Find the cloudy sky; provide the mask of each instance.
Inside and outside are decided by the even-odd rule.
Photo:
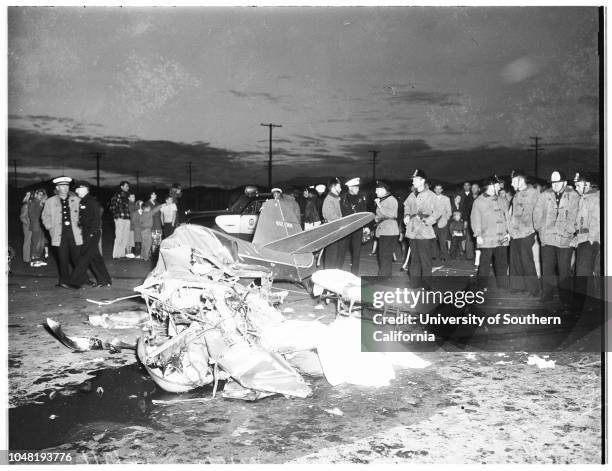
[[[226,186],[267,182],[268,130],[259,123],[276,123],[284,126],[274,130],[275,181],[304,176],[371,174],[368,149],[380,149],[379,177],[401,178],[417,166],[446,181],[506,172],[518,165],[531,170],[530,136],[540,136],[546,146],[541,169],[596,164],[598,132],[598,15],[596,7],[423,8],[76,8],[9,8],[8,65],[9,159],[17,159],[20,184],[61,173],[90,178],[95,165],[91,151],[104,151],[102,182],[110,185],[125,177],[161,182],[186,181],[187,161],[193,161],[193,183]]]

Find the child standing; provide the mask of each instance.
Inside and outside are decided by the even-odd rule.
[[[141,252],[141,256],[142,260],[147,261],[150,259],[153,239],[152,233],[154,224],[154,217],[166,205],[159,205],[153,208],[152,205],[144,204],[139,212],[139,224],[141,228],[141,237],[142,241]]]
[[[174,201],[172,195],[168,195],[166,198],[166,203],[161,209],[162,235],[164,239],[170,236],[174,231],[175,221],[176,223],[177,207]]]
[[[456,260],[462,252],[462,244],[465,239],[465,228],[464,223],[462,219],[460,211],[454,211],[453,215],[453,219],[450,224],[449,228],[451,236],[451,259]]]

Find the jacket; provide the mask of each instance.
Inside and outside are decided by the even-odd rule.
[[[449,220],[452,215],[450,198],[447,196],[442,194],[440,195],[435,195],[437,206],[438,204],[438,210],[440,217],[437,222],[438,229],[441,229],[447,226]]]
[[[430,190],[426,189],[419,193],[411,193],[404,203],[404,221],[406,228],[406,237],[410,239],[432,239],[436,238],[433,226],[438,220],[440,216],[438,209],[439,205],[436,200],[436,195]]]
[[[43,224],[50,234],[52,246],[59,246],[61,242],[62,226],[62,204],[58,195],[56,195],[46,200],[41,217]],[[76,245],[82,245],[82,237],[81,230],[79,226],[79,206],[80,198],[73,194],[69,194],[68,197],[70,212],[71,225]]]
[[[356,195],[346,193],[341,196],[340,201],[341,212],[343,217],[360,212],[367,212],[367,204],[365,195],[359,193]]]
[[[449,225],[449,230],[452,238],[453,237],[460,237],[461,239],[465,238],[465,228],[464,221],[462,220],[458,221],[454,220],[452,220]],[[460,235],[455,235],[455,232],[459,232],[462,234]]]
[[[509,220],[509,216],[507,204],[505,200],[497,196],[493,196],[483,193],[474,202],[471,213],[471,226],[474,237],[481,237],[483,240],[482,244],[477,244],[477,248],[492,248],[509,245],[509,240],[503,238],[508,234]]]
[[[549,189],[540,194],[534,209],[533,215],[534,227],[538,232],[541,244],[565,248],[569,247],[575,232],[575,223],[578,210],[579,195],[572,189],[566,187],[562,192],[557,205],[557,199],[553,190]]]
[[[42,231],[41,222],[41,215],[43,207],[43,203],[38,199],[34,198],[28,204],[28,216],[30,223],[30,230],[33,232],[38,232]]]
[[[89,237],[101,230],[101,216],[102,214],[101,207],[96,198],[89,194],[87,194],[80,200],[79,207],[79,225],[84,236]]]
[[[323,202],[322,211],[322,216],[325,221],[330,222],[342,218],[342,215],[340,205],[340,197],[330,192],[325,198]]]
[[[109,206],[114,219],[130,219],[130,214],[128,202],[129,202],[128,193],[123,191],[118,191],[111,199]]]
[[[394,196],[389,195],[381,199],[380,204],[376,206],[375,221],[377,224],[375,233],[376,237],[383,236],[390,236],[399,235],[399,227],[397,222],[398,202]]]
[[[521,191],[517,191],[512,201],[510,217],[509,232],[510,236],[514,239],[523,238],[529,236],[535,232],[533,217],[533,213],[539,194],[537,190],[532,188],[527,188]]]
[[[581,243],[586,242],[594,243],[595,242],[600,243],[600,194],[599,190],[593,190],[579,197],[578,208],[574,228],[577,233],[574,239],[570,245],[575,246]]]

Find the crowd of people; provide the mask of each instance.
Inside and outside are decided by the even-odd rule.
[[[443,184],[431,182],[423,170],[417,169],[412,173],[412,189],[401,207],[388,182],[377,180],[374,199],[360,191],[360,178],[352,178],[343,184],[337,177],[324,186],[306,188],[301,205],[305,229],[358,212],[371,210],[375,212],[374,224],[326,247],[324,253],[324,268],[343,268],[346,254],[350,252],[350,270],[358,275],[362,242],[374,235],[374,250],[378,258],[378,276],[393,276],[393,264],[399,253],[406,260],[400,269],[425,283],[432,275],[435,260],[460,259],[473,260],[477,268],[478,286],[487,289],[493,277],[497,288],[539,297],[544,303],[552,300],[554,287],[559,286],[560,300],[567,305],[577,284],[599,272],[600,236],[599,191],[597,178],[579,171],[570,182],[561,171],[553,171],[547,184],[532,180],[521,170],[513,170],[508,182],[494,175],[484,180],[483,185],[475,182],[465,182],[457,194],[445,195]]]
[[[20,213],[24,236],[23,260],[33,268],[46,266],[49,253],[49,245],[54,248],[57,261],[58,277],[57,288],[78,289],[87,285],[92,287],[111,286],[112,281],[102,256],[102,216],[105,210],[90,192],[90,185],[83,181],[74,183],[74,191],[69,190],[74,181],[69,177],[63,176],[54,179],[55,188],[53,196],[49,197],[43,188],[25,194]],[[183,191],[180,184],[173,184],[163,203],[158,203],[156,192],[149,192],[146,201],[136,200],[136,195],[130,191],[129,182],[123,181],[111,199],[108,208],[114,220],[115,228],[113,259],[135,259],[150,260],[156,253],[162,239],[172,234],[176,225],[181,222],[178,203]],[[94,275],[95,279],[89,279],[88,270]]]

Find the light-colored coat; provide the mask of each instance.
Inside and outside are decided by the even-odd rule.
[[[41,218],[44,225],[51,235],[51,246],[59,246],[61,242],[62,226],[62,205],[59,196],[56,195],[46,200],[42,213]],[[82,237],[81,230],[79,226],[79,205],[80,199],[77,195],[70,194],[68,197],[70,212],[71,225],[76,245],[82,245]]]
[[[563,191],[557,207],[555,194],[552,189],[548,189],[539,195],[533,214],[534,227],[538,232],[540,241],[543,246],[547,245],[564,248],[569,247],[575,232],[575,224],[578,208],[579,196],[574,190],[566,187]]]
[[[597,190],[593,190],[579,197],[577,216],[575,222],[575,230],[577,234],[571,245],[576,246],[581,243],[586,242],[592,243],[596,242],[600,243],[600,192]]]
[[[451,203],[449,197],[445,195],[441,194],[442,195],[436,195],[436,202],[438,206],[438,211],[440,216],[437,222],[437,225],[439,229],[446,227],[451,216],[452,216],[451,207]]]
[[[432,226],[437,222],[440,217],[436,195],[430,190],[426,189],[417,194],[411,193],[404,203],[404,221],[406,228],[406,237],[410,239],[434,239],[436,236]]]
[[[397,221],[398,205],[398,201],[394,196],[390,195],[379,203],[381,204],[376,206],[375,221],[377,223],[375,237],[384,236],[388,236],[399,235],[399,229]]]
[[[342,218],[341,208],[340,203],[340,196],[334,194],[330,192],[325,198],[323,203],[322,210],[322,215],[326,222],[330,222]]]
[[[512,201],[511,214],[509,228],[509,234],[514,239],[527,237],[535,232],[533,218],[533,213],[539,194],[537,190],[532,188],[527,188],[516,193]]]
[[[484,242],[476,244],[478,248],[492,248],[509,245],[509,240],[503,238],[508,234],[509,220],[509,213],[506,199],[497,196],[493,196],[483,193],[474,202],[471,213],[471,227],[475,238],[481,237]]]

